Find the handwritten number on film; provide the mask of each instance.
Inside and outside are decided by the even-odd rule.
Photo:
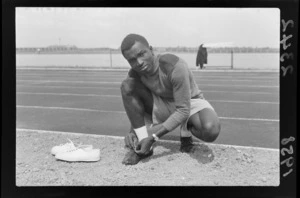
[[[291,136],[292,137],[282,139],[281,144],[283,146],[284,146],[281,150],[281,155],[286,158],[279,164],[284,165],[285,165],[289,170],[283,174],[283,178],[290,174],[293,170],[291,167],[293,166],[294,160],[293,155],[293,145],[289,144],[291,142],[295,141],[295,138]],[[292,44],[289,40],[294,36],[291,34],[287,35],[283,33],[283,37],[280,42],[282,45],[284,52],[281,56],[280,59],[281,62],[292,61],[294,58],[294,54],[286,51]],[[294,27],[294,21],[289,19],[286,23],[284,19],[281,20],[282,24],[282,32],[285,33],[289,26],[292,28]],[[283,77],[284,77],[288,74],[288,70],[290,75],[292,75],[293,71],[293,65],[289,64],[286,66],[281,66],[281,70],[283,71]]]
[[[290,41],[290,43],[288,43],[288,40],[292,38],[294,36],[291,34],[289,35],[283,34],[283,37],[281,41],[279,42],[283,45],[283,49],[284,51],[286,50],[292,45]],[[284,19],[282,19],[282,24],[283,28],[282,30],[284,34],[290,24],[291,29],[292,28],[294,27],[294,21],[292,20],[288,20],[286,23]],[[287,66],[281,66],[281,70],[283,71],[283,77],[285,77],[289,70],[289,74],[292,74],[293,72],[293,65],[289,65]],[[294,56],[293,53],[288,53],[286,52],[281,55],[280,60],[281,62],[285,62],[285,60],[289,60],[287,59],[293,60]]]
[[[288,168],[290,168],[288,171],[283,174],[283,177],[285,177],[290,174],[293,170],[292,168],[289,167],[292,167],[294,162],[294,158],[291,156],[288,158],[287,158],[281,162],[281,165],[285,164]],[[291,145],[289,145],[289,148],[282,148],[281,150],[281,154],[282,156],[291,155],[293,154],[293,146]],[[295,141],[295,138],[291,136],[292,137],[282,139],[281,144],[284,146],[290,143],[291,142]]]

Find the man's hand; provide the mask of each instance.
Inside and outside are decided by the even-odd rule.
[[[136,150],[136,148],[138,144],[138,139],[135,133],[133,132],[129,132],[129,133],[126,137],[125,135],[125,139],[124,142],[125,140],[125,145],[130,148],[134,150]]]
[[[148,137],[143,139],[138,143],[138,144],[135,150],[136,153],[140,155],[147,155],[150,151],[152,146],[155,141],[153,137],[151,136]]]

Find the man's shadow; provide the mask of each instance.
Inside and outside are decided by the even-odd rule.
[[[159,141],[157,142],[156,142],[153,149],[154,149],[154,153],[153,155],[142,160],[141,162],[147,162],[150,160],[156,159],[165,156],[169,155],[171,157],[167,158],[169,161],[172,160],[172,155],[175,154],[182,153],[180,150],[180,142],[171,142]],[[186,153],[199,162],[197,163],[204,164],[211,163],[214,159],[214,154],[212,149],[208,146],[202,143],[196,142],[194,142],[194,148],[188,153]],[[159,149],[157,148],[162,147],[166,149],[167,150],[160,152],[162,153],[156,153],[154,148]]]

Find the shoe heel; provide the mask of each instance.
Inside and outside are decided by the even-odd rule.
[[[95,156],[92,157],[86,160],[87,161],[99,161],[101,157],[101,155],[100,150],[97,151],[96,149],[95,154],[96,152]]]

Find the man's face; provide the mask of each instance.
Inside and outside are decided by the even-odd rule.
[[[143,44],[139,42],[135,42],[135,44],[128,50],[124,51],[124,56],[125,58],[129,63],[132,69],[142,74],[153,74],[156,69],[154,63],[154,55],[151,49]]]

